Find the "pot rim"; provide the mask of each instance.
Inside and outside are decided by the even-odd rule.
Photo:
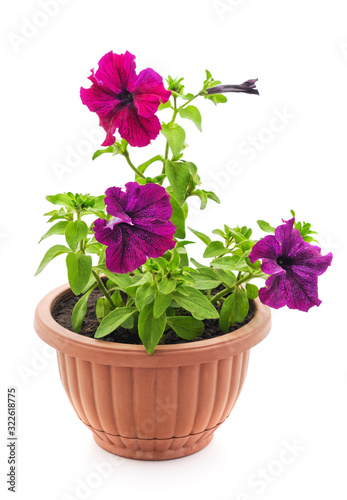
[[[143,367],[156,367],[183,366],[227,358],[248,350],[263,340],[269,333],[271,326],[271,311],[269,307],[261,303],[259,299],[255,299],[256,312],[251,321],[237,330],[214,338],[181,344],[163,345],[158,345],[152,355],[148,354],[143,345],[138,345],[108,342],[101,339],[90,338],[76,333],[65,328],[55,321],[51,313],[53,307],[60,298],[71,291],[69,284],[65,284],[49,292],[38,304],[35,311],[34,327],[39,337],[45,342],[59,351],[78,358],[103,364],[128,367],[132,366]]]

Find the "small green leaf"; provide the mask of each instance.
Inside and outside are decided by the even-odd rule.
[[[249,304],[246,292],[241,288],[237,288],[234,292],[228,296],[226,300],[225,300],[221,309],[219,323],[221,329],[225,333],[229,331],[229,327],[235,323],[239,323],[243,321],[246,317],[248,313],[249,308]]]
[[[255,299],[259,296],[258,295],[259,290],[257,286],[249,283],[247,283],[246,286],[246,290],[248,299]]]
[[[72,290],[75,295],[79,295],[83,290],[88,282],[90,278],[92,267],[92,258],[81,253],[72,253],[67,254],[66,263],[68,271],[68,277],[70,286]]]
[[[39,243],[48,237],[52,236],[53,235],[63,235],[65,234],[65,230],[67,226],[70,223],[67,221],[60,221],[50,228],[42,237],[39,242]]]
[[[209,268],[200,268],[197,273],[193,273],[193,277],[199,290],[204,290],[213,289],[219,286],[223,282],[219,277],[216,272]]]
[[[257,223],[261,230],[262,230],[267,233],[273,233],[275,232],[275,228],[274,228],[267,222],[262,220],[258,220]]]
[[[170,100],[169,100],[165,103],[160,103],[160,104],[157,111],[160,111],[168,108],[172,108],[172,106]]]
[[[114,155],[118,153],[119,149],[120,148],[116,145],[112,145],[102,150],[98,150],[93,154],[92,159],[93,160],[94,160],[100,156],[105,153],[111,153]]]
[[[111,306],[106,297],[100,297],[97,302],[96,305],[95,313],[99,321],[100,321],[112,311]]]
[[[184,285],[178,289],[174,292],[173,297],[177,304],[188,311],[192,313],[193,317],[197,319],[214,318],[218,318],[218,313],[214,306],[210,302],[205,295],[198,290],[192,287]]]
[[[217,268],[215,270],[216,273],[224,284],[228,287],[231,288],[234,284],[236,280],[236,277],[231,271]]]
[[[153,307],[153,317],[156,319],[160,317],[166,310],[169,307],[172,300],[172,294],[165,294],[157,293],[155,296]]]
[[[178,111],[182,119],[190,119],[196,126],[200,132],[202,132],[201,123],[201,115],[199,110],[197,107],[190,105],[187,106],[183,108],[181,106]]]
[[[204,191],[204,192],[207,196],[210,199],[214,201],[219,204],[221,203],[219,198],[214,192],[210,191]]]
[[[174,291],[176,287],[176,279],[173,277],[168,278],[168,276],[164,276],[164,277],[160,283],[159,281],[158,287],[158,291],[162,294],[167,295]]]
[[[202,257],[208,258],[221,256],[229,252],[229,250],[225,248],[225,247],[222,242],[218,241],[213,241],[208,244]]]
[[[173,155],[176,156],[180,153],[184,146],[186,134],[183,128],[176,124],[174,124],[171,128],[166,124],[163,123],[162,126],[161,133],[164,135],[168,142]]]
[[[201,204],[200,205],[200,209],[203,210],[206,208],[207,204],[208,198],[206,194],[203,190],[197,189],[191,193],[191,196],[198,196],[200,200]]]
[[[65,206],[74,207],[73,201],[71,197],[66,193],[59,193],[61,194],[54,195],[50,195],[46,196],[46,200],[55,205]]]
[[[85,222],[81,220],[70,222],[66,228],[65,235],[66,241],[73,252],[77,247],[79,242],[87,236],[88,232],[88,227]]]
[[[92,291],[96,288],[96,283],[83,295],[75,305],[73,311],[71,318],[72,327],[74,332],[79,333],[82,326],[83,320],[87,312],[87,308],[88,300]]]
[[[205,234],[193,229],[189,227],[188,229],[194,234],[207,245],[210,243],[211,243],[211,239],[206,235]]]
[[[222,94],[206,94],[204,97],[209,100],[210,100],[216,105],[220,103],[226,103],[227,101],[227,97]]]
[[[185,218],[183,210],[179,203],[177,201],[173,194],[170,194],[170,203],[172,207],[172,215],[170,220],[174,225],[176,227],[176,231],[174,235],[176,238],[183,239],[185,238]]]
[[[166,323],[166,315],[164,314],[158,318],[154,318],[153,313],[153,303],[149,304],[140,312],[138,320],[138,332],[144,346],[146,350],[149,354],[153,353],[163,334],[165,329]]]
[[[168,160],[165,163],[165,171],[171,186],[176,199],[181,206],[185,202],[186,198],[187,189],[189,185],[191,176],[190,175],[189,169],[185,162],[172,162]]]
[[[146,305],[154,300],[155,292],[155,288],[153,283],[146,283],[142,285],[137,289],[136,294],[135,303],[138,310],[141,311]]]
[[[101,338],[111,333],[115,330],[125,321],[133,314],[136,312],[136,308],[132,307],[119,307],[110,312],[101,322],[94,336],[96,338]]]
[[[175,316],[171,317],[167,317],[167,323],[175,332],[178,336],[186,340],[192,340],[199,336],[203,333],[204,329],[204,323],[200,320],[191,317],[183,316]]]
[[[51,260],[60,255],[65,253],[69,253],[71,250],[67,247],[63,245],[55,245],[48,250],[44,256],[35,274],[36,277],[47,265]]]

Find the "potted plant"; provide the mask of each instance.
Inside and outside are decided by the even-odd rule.
[[[208,259],[204,264],[188,258],[187,246],[193,242],[186,239],[187,200],[193,196],[199,197],[202,211],[210,201],[220,203],[215,194],[202,188],[196,165],[185,158],[187,147],[182,123],[189,118],[201,131],[201,115],[195,104],[201,97],[217,104],[227,102],[227,92],[258,94],[255,80],[249,80],[241,85],[222,85],[207,72],[201,90],[194,94],[186,93],[181,79],[168,77],[166,89],[161,78],[153,69],[142,70],[137,76],[135,69],[135,57],[128,52],[120,55],[109,52],[99,62],[99,69],[89,77],[92,83],[90,88],[81,90],[82,101],[91,111],[96,112],[106,133],[105,148],[94,153],[93,160],[105,153],[123,157],[135,174],[135,179],[123,188],[111,185],[101,197],[69,192],[46,197],[57,208],[45,214],[53,225],[41,239],[56,235],[65,236],[66,244],[54,246],[47,251],[36,273],[40,273],[53,258],[65,254],[69,282],[48,294],[38,305],[35,315],[35,328],[40,337],[57,350],[61,380],[72,405],[82,422],[92,430],[96,442],[107,451],[126,457],[148,460],[160,460],[186,456],[203,448],[211,441],[214,431],[227,418],[239,395],[246,375],[250,349],[266,337],[270,329],[270,308],[288,307],[305,311],[318,304],[317,279],[331,263],[332,253],[322,256],[310,224],[296,221],[294,212],[276,228],[258,219],[259,227],[268,234],[258,241],[252,238],[252,228],[225,225],[213,231],[213,238],[195,229],[188,229],[205,244],[204,257]],[[166,139],[164,155],[158,154],[136,167],[130,158],[130,147],[145,147],[161,133]],[[160,122],[156,112],[170,108],[173,116],[168,123]],[[146,169],[153,164],[157,167],[156,175],[149,177]],[[259,279],[265,279],[265,286],[258,288]],[[120,140],[114,140],[117,129]]]

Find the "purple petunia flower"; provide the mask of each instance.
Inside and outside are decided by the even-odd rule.
[[[172,94],[163,87],[162,77],[152,69],[148,68],[141,71],[138,76],[135,71],[135,56],[128,52],[118,55],[111,51],[99,60],[99,67],[95,74],[93,69],[89,78],[93,84],[89,89],[81,88],[80,94],[82,101],[92,112],[96,112],[100,119],[100,124],[105,130],[107,134],[106,138],[102,145],[107,147],[115,142],[114,134],[117,127],[121,136],[132,146],[145,146],[158,136],[161,126],[159,120],[155,114],[160,103],[166,103]]]
[[[259,95],[259,91],[256,88],[256,83],[258,79],[251,79],[239,85],[219,85],[208,89],[205,91],[209,94],[217,94],[231,92],[241,92],[251,94],[255,94]]]
[[[266,281],[266,288],[259,289],[259,299],[265,304],[276,309],[280,308],[286,305],[291,309],[298,309],[306,312],[314,305],[320,306],[321,301],[318,297],[318,289],[317,284],[318,276],[324,273],[332,260],[332,252],[322,257],[320,248],[304,241],[299,231],[293,228],[294,217],[276,228],[275,235],[268,235],[255,244],[249,257],[252,263],[262,258],[261,270],[265,273],[271,275]]]
[[[147,257],[160,257],[168,250],[173,248],[176,242],[172,239],[176,228],[169,220],[172,214],[172,208],[169,200],[170,196],[162,186],[150,183],[142,186],[135,182],[130,182],[125,185],[126,192],[117,187],[112,187],[106,190],[105,202],[108,213],[113,217],[109,220],[97,219],[94,224],[95,237],[97,241],[107,246],[106,253],[106,266],[110,271],[118,273],[126,273],[131,272],[146,262]]]

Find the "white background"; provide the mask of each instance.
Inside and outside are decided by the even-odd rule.
[[[52,7],[50,18],[42,14],[45,1],[19,0],[1,3],[2,34],[1,123],[1,200],[0,245],[2,295],[1,334],[1,487],[7,497],[6,484],[6,386],[18,385],[18,499],[57,500],[84,498],[162,499],[191,498],[224,500],[334,498],[346,498],[347,407],[346,402],[347,373],[343,289],[338,279],[345,280],[344,267],[345,228],[346,144],[347,6],[344,0],[294,0],[290,2],[243,0],[108,1],[66,0]],[[67,281],[63,258],[57,258],[37,279],[32,276],[49,244],[59,243],[59,237],[36,244],[47,228],[42,213],[51,209],[44,195],[65,191],[101,193],[111,185],[121,186],[133,177],[123,158],[105,156],[93,162],[90,157],[104,137],[86,145],[85,136],[98,130],[98,118],[80,103],[79,86],[89,86],[88,72],[109,49],[119,53],[128,50],[136,55],[138,71],[150,66],[163,75],[185,76],[187,92],[200,90],[206,68],[226,85],[257,77],[261,96],[230,94],[228,103],[215,108],[211,102],[202,100],[203,135],[187,122],[187,158],[197,163],[205,187],[217,190],[223,205],[210,204],[204,212],[193,210],[189,225],[206,232],[225,223],[256,226],[256,219],[264,219],[275,225],[290,216],[289,209],[296,209],[298,219],[309,221],[318,230],[323,253],[334,251],[333,265],[320,280],[321,306],[306,314],[286,309],[274,311],[272,331],[268,338],[252,351],[248,376],[241,397],[227,422],[218,430],[212,443],[198,454],[174,461],[150,463],[121,459],[110,462],[110,455],[98,447],[72,410],[60,384],[56,362],[35,334],[32,323],[35,304],[50,290]],[[135,164],[164,149],[163,139],[158,139],[150,149],[134,151]],[[109,475],[98,482],[95,468],[107,460]],[[282,452],[294,440],[299,450],[294,454]],[[84,482],[93,486],[83,494],[75,489]],[[68,171],[57,177],[57,164],[68,166]],[[192,255],[200,258],[202,248],[196,245]],[[257,137],[258,150],[248,146]],[[268,479],[258,482],[264,468]],[[27,21],[42,25],[38,29]]]

